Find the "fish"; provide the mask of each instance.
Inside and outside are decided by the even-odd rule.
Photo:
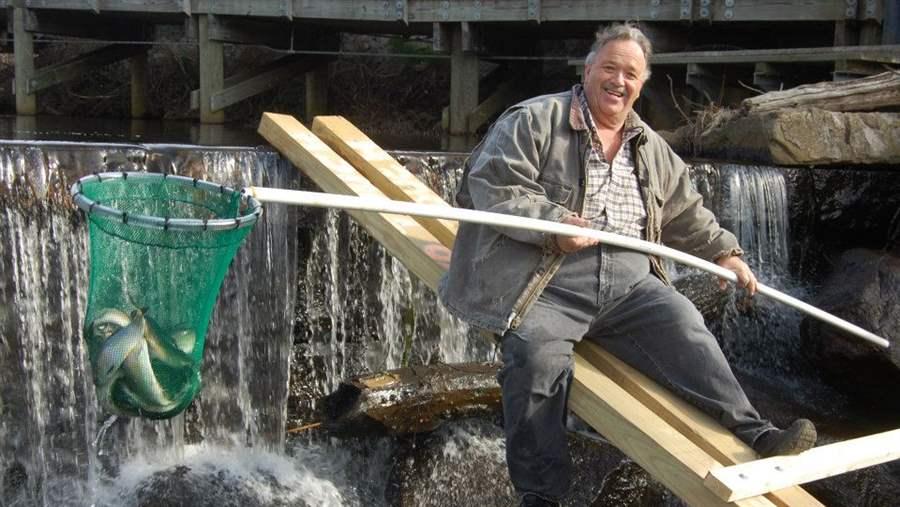
[[[141,345],[146,346],[144,336],[146,332],[146,322],[143,318],[143,312],[139,310],[134,310],[131,315],[130,322],[113,333],[102,345],[94,365],[95,378],[97,386],[106,386],[112,383],[113,377],[128,357]]]
[[[100,311],[97,317],[91,323],[89,327],[92,337],[96,340],[104,341],[121,328],[128,326],[131,322],[130,316],[124,312],[114,308],[107,308]]]
[[[122,366],[124,386],[126,392],[139,402],[142,409],[152,412],[163,412],[173,409],[179,403],[179,399],[174,399],[168,395],[158,380],[151,364],[148,343],[142,340],[142,343],[127,356]]]
[[[184,328],[176,331],[172,333],[172,341],[180,350],[186,354],[191,355],[196,343],[196,332],[191,328]]]
[[[158,326],[149,317],[145,317],[147,323],[145,335],[144,337],[147,343],[149,354],[151,358],[162,362],[174,368],[188,367],[192,366],[193,358],[179,347],[174,346],[168,341],[161,338],[161,334]]]

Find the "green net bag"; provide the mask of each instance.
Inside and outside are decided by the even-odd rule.
[[[103,407],[116,414],[160,419],[169,418],[184,410],[200,390],[200,370],[207,328],[223,278],[239,246],[263,211],[256,199],[228,187],[181,176],[152,173],[97,173],[80,179],[71,189],[74,201],[88,216],[90,240],[90,285],[84,327],[98,400]]]

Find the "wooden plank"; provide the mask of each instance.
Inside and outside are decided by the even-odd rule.
[[[450,207],[450,205],[425,184],[409,172],[403,166],[347,120],[339,116],[317,116],[313,123],[312,131],[335,151],[347,160],[390,199]],[[417,217],[418,222],[448,248],[452,248],[458,227],[457,222]]]
[[[98,13],[102,10],[104,12],[164,13],[183,13],[183,5],[180,0],[61,0],[24,0],[30,8],[82,11],[88,11]]]
[[[286,55],[261,66],[261,67],[247,70],[234,74],[224,79],[223,90],[212,94],[211,101],[215,109],[221,109],[238,101],[270,88],[281,84],[283,80],[293,78],[316,65],[330,61],[330,57],[324,57],[305,55]],[[199,109],[200,91],[196,89],[191,91],[190,98],[190,106],[192,110]],[[244,95],[250,90],[256,90],[249,95]]]
[[[843,60],[853,60],[893,64],[900,64],[900,44],[880,46],[854,46],[806,48],[715,51],[704,51],[655,54],[651,56],[651,65],[719,64],[791,63],[808,62],[831,62]],[[569,59],[568,64],[575,67],[580,72],[584,64],[583,59]]]
[[[211,110],[216,111],[222,110],[228,106],[281,84],[316,67],[328,61],[325,57],[289,55],[270,63],[255,71],[251,71],[252,75],[227,87],[220,91],[213,94],[211,98]]]
[[[825,478],[900,458],[900,429],[890,431],[814,448],[795,456],[780,456],[711,470],[704,483],[723,499],[731,501],[754,496],[788,485],[804,483]]]
[[[33,93],[81,76],[86,73],[92,71],[98,67],[110,64],[145,52],[147,48],[143,46],[122,44],[112,44],[99,49],[82,54],[74,58],[61,63],[39,69],[34,73],[34,77],[29,82],[29,91]]]
[[[601,433],[654,477],[690,505],[709,507],[728,505],[757,506],[774,505],[764,497],[755,497],[734,502],[725,502],[704,485],[703,480],[709,470],[719,466],[717,462],[620,387],[581,356],[576,353],[574,377],[570,392],[569,408]]]
[[[587,341],[583,341],[576,346],[576,352],[650,410],[656,414],[715,460],[724,465],[731,465],[756,460],[757,456],[754,451],[706,414],[666,390],[636,370],[630,367],[597,345]],[[768,493],[766,497],[773,503],[780,506],[822,506],[820,502],[800,487],[789,487]]]
[[[686,18],[681,10],[682,2],[675,0],[656,2],[645,0],[612,0],[600,2],[576,0],[496,0],[479,2],[436,0],[385,1],[381,0],[194,0],[192,12],[196,14],[216,14],[255,17],[323,19],[331,20],[382,21],[406,23],[461,22],[530,22],[601,21],[636,19],[648,21],[678,21]],[[711,2],[708,15],[702,19],[717,23],[743,21],[835,21],[846,19],[846,2],[813,0],[737,0],[733,2]],[[102,0],[102,11],[174,13],[185,13],[183,0]],[[24,0],[27,7],[45,9],[92,10],[95,0]]]
[[[690,63],[701,64],[730,63],[743,63],[754,64],[760,62],[772,63],[821,62],[828,62],[836,60],[847,59],[888,63],[900,64],[900,44],[889,46],[853,46],[809,48],[713,51],[705,51],[670,53],[660,53],[651,56],[651,65],[684,64]]]
[[[26,19],[26,30],[30,32],[61,35],[94,39],[127,41],[132,40],[149,40],[151,36],[151,27],[142,21],[131,19],[117,19],[112,24],[108,16],[103,17],[97,16],[89,11],[71,11],[65,12],[49,10],[29,10]]]
[[[293,30],[291,24],[281,20],[271,20],[261,21],[256,19],[241,17],[233,17],[213,16],[208,27],[208,37],[213,40],[236,43],[251,44],[261,44],[280,49],[286,49],[290,48]]]
[[[259,133],[326,192],[377,198],[385,195],[316,136],[291,116],[271,113],[264,113],[259,126]],[[411,273],[419,278],[429,287],[436,290],[439,279],[449,266],[450,251],[417,222],[408,216],[349,211],[351,215],[393,256],[404,264]]]

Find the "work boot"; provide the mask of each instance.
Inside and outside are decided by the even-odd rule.
[[[797,419],[788,428],[783,430],[777,429],[768,431],[758,438],[753,446],[754,450],[763,458],[781,455],[795,455],[812,448],[816,442],[817,436],[816,430],[812,422],[806,419]]]
[[[532,493],[527,493],[523,495],[523,496],[519,507],[559,507],[561,503],[554,501],[548,500],[536,494]]]

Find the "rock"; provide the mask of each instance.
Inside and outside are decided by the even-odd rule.
[[[439,507],[465,505],[516,505],[516,494],[510,481],[505,461],[505,443],[502,429],[494,423],[481,419],[467,419],[444,425],[435,432],[425,435],[412,435],[401,441],[400,448],[394,455],[386,495],[387,504],[398,507]],[[569,450],[573,465],[572,485],[564,505],[590,505],[605,483],[604,477],[619,466],[625,458],[620,451],[600,438],[576,432],[569,432]]]
[[[467,505],[515,505],[516,497],[506,469],[505,458],[505,447],[502,430],[487,420],[468,419],[443,426],[435,432],[425,435],[412,435],[399,441],[400,447],[392,459],[391,471],[385,496],[388,504],[397,507],[437,507]]]
[[[731,111],[719,121],[713,121],[698,134],[691,134],[699,129],[695,126],[666,136],[673,144],[673,148],[682,155],[762,164],[793,166],[849,164],[900,164],[900,137],[896,134],[900,129],[900,113],[874,113],[832,112],[814,108],[798,108],[759,113],[735,114]]]
[[[246,483],[242,478],[231,474],[226,470],[213,471],[208,473],[203,471],[193,471],[190,467],[181,465],[154,473],[140,484],[134,493],[134,504],[140,507],[172,507],[188,505],[217,507],[232,506],[253,507],[271,505],[268,500],[255,491],[253,486]],[[277,490],[281,488],[272,476],[270,486]]]
[[[629,460],[625,460],[605,478],[600,492],[590,507],[632,507],[655,506],[680,506],[685,505],[665,487],[654,479],[637,464]]]
[[[900,257],[874,250],[854,249],[844,253],[819,293],[816,305],[824,310],[887,339],[892,345],[886,350],[820,321],[807,317],[801,327],[802,339],[812,361],[845,390],[887,400],[896,398],[894,390],[900,379],[900,267]]]

